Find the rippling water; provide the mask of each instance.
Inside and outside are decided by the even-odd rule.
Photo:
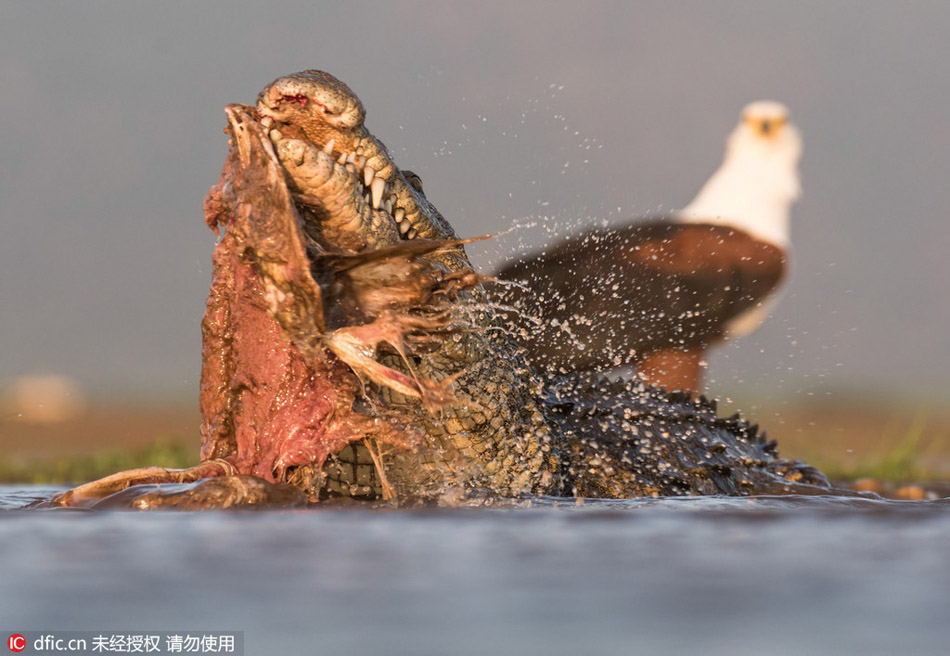
[[[0,544],[0,614],[4,628],[24,630],[160,631],[243,630],[247,654],[664,654],[841,654],[946,654],[950,646],[950,499],[914,502],[812,497],[705,498],[585,502],[582,506],[545,499],[493,508],[402,511],[356,508],[285,512],[155,513],[9,510],[51,493],[51,488],[0,487]]]

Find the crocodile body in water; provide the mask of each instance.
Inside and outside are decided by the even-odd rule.
[[[322,71],[307,71],[278,79],[261,91],[257,106],[228,106],[229,153],[221,177],[204,202],[207,225],[224,233],[215,250],[213,276],[203,328],[201,465],[187,470],[144,469],[116,474],[56,496],[49,505],[217,507],[263,503],[304,504],[332,496],[452,503],[526,495],[633,497],[645,495],[807,493],[830,491],[824,475],[803,463],[778,458],[775,444],[739,417],[719,418],[713,402],[592,375],[553,375],[533,370],[490,303],[484,278],[473,271],[458,236],[423,194],[419,179],[397,167],[385,147],[365,129],[363,104],[347,86]]]

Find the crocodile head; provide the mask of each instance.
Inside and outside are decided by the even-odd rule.
[[[293,481],[314,495],[325,482],[324,461],[354,441],[373,470],[336,486],[386,488],[413,492],[479,484],[516,493],[537,487],[537,481],[551,479],[537,435],[547,430],[524,379],[526,369],[502,334],[485,330],[492,320],[480,302],[479,276],[473,272],[458,237],[422,192],[418,176],[399,170],[384,145],[365,128],[363,105],[347,86],[322,71],[308,71],[276,79],[261,92],[256,109],[234,104],[227,109],[231,147],[221,179],[206,199],[206,220],[213,229],[226,228],[214,258],[214,279],[203,326],[204,350],[202,382],[203,460],[225,459],[240,472],[279,482]],[[526,458],[531,466],[517,470],[501,463]]]
[[[267,86],[258,96],[257,109],[263,125],[269,129],[281,162],[291,180],[299,202],[308,206],[308,231],[342,249],[354,251],[390,245],[402,239],[457,239],[455,232],[423,194],[417,177],[398,168],[384,145],[369,132],[364,125],[365,111],[359,98],[342,82],[322,71],[309,70],[279,78]],[[456,260],[455,268],[466,265],[463,260]]]

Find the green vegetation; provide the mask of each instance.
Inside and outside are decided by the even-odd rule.
[[[158,466],[172,468],[183,468],[193,466],[198,463],[198,455],[193,445],[187,447],[181,439],[164,437],[145,447],[134,449],[101,451],[89,456],[30,461],[0,456],[0,482],[9,483],[54,484],[78,484],[106,476],[119,471],[149,466]]]
[[[850,481],[862,478],[872,478],[894,483],[936,481],[947,479],[947,472],[935,470],[925,464],[935,456],[950,451],[950,438],[946,433],[924,432],[928,422],[927,413],[920,410],[902,434],[896,431],[894,426],[885,427],[879,439],[877,448],[868,448],[856,461],[848,462],[828,455],[827,449],[817,450],[813,453],[808,453],[809,449],[805,449],[795,454],[795,457],[802,458],[825,473],[833,481]],[[820,439],[811,443],[817,447],[822,444]]]
[[[950,482],[950,412],[941,404],[875,403],[867,399],[837,398],[827,403],[747,404],[746,414],[767,428],[770,436],[777,439],[781,456],[803,460],[823,471],[832,480],[841,483],[867,477],[893,483]],[[197,440],[184,438],[198,422],[193,407],[182,409],[131,411],[123,408],[93,412],[83,420],[69,424],[50,426],[32,426],[14,422],[0,423],[0,483],[49,484],[78,484],[125,470],[148,466],[183,468],[198,464]],[[55,456],[57,445],[68,445],[72,454],[79,446],[93,455],[75,456]],[[141,436],[137,446],[103,446],[131,440],[131,436]],[[733,411],[728,408],[721,408],[722,415]]]

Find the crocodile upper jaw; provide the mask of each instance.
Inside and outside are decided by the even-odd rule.
[[[327,73],[310,70],[279,78],[267,86],[258,97],[257,111],[275,146],[301,202],[311,204],[327,240],[337,247],[353,251],[368,247],[386,246],[400,240],[419,238],[454,239],[456,235],[423,194],[414,174],[403,175],[384,146],[364,127],[365,112],[359,99],[346,85]]]

